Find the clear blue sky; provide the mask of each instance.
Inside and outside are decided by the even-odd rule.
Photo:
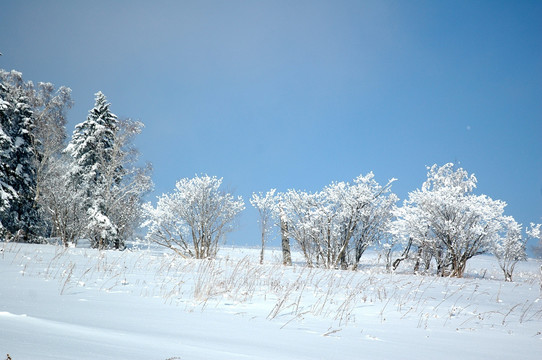
[[[47,81],[72,87],[75,105],[69,114],[69,134],[76,123],[84,121],[98,90],[104,91],[116,115],[141,120],[147,126],[137,141],[143,159],[154,164],[155,192],[149,197],[172,191],[176,180],[199,173],[222,176],[227,187],[245,198],[247,208],[240,222],[240,230],[229,237],[230,243],[258,243],[257,214],[247,202],[252,192],[293,188],[315,191],[335,180],[348,180],[372,170],[380,184],[393,177],[398,178],[392,189],[403,199],[425,181],[426,165],[456,162],[479,178],[478,192],[508,202],[507,212],[523,224],[542,220],[542,1],[124,1],[27,1],[3,0],[0,12],[0,68],[20,70],[28,81]]]

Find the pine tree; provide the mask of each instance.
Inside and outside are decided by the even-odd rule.
[[[117,123],[117,118],[109,109],[110,104],[107,101],[103,93],[97,92],[95,106],[90,111],[86,121],[77,125],[74,132],[71,140],[66,150],[74,159],[74,166],[70,172],[75,181],[85,187],[89,197],[99,191],[99,185],[104,182],[103,176],[105,172],[104,168],[111,159],[111,154],[118,128]]]
[[[14,152],[12,139],[9,134],[11,126],[11,122],[9,116],[9,110],[11,105],[7,100],[7,89],[4,85],[0,83],[0,235],[5,235],[4,232],[7,231],[4,225],[8,222],[8,216],[12,201],[17,198],[17,194],[11,184],[12,184],[14,176],[14,172],[10,165],[13,152]]]
[[[111,223],[107,199],[110,187],[119,183],[122,179],[123,170],[120,165],[111,171],[111,166],[115,145],[116,135],[118,131],[118,124],[117,117],[109,109],[110,105],[102,92],[95,93],[95,106],[90,111],[86,121],[77,125],[73,134],[72,139],[65,150],[73,158],[73,165],[70,171],[70,179],[84,193],[83,206],[89,217],[88,234],[91,238],[92,246],[101,248],[110,247],[116,243],[115,234],[117,233],[115,225]],[[102,224],[107,224],[107,231],[103,231]]]
[[[0,90],[0,123],[1,127],[0,138],[1,163],[0,168],[0,182],[1,192],[0,217],[1,227],[4,234],[16,234],[22,240],[27,241],[39,234],[40,223],[39,214],[35,200],[36,188],[36,158],[40,154],[34,146],[37,142],[33,138],[32,131],[34,124],[33,115],[28,98],[25,94],[21,73],[14,71],[9,73],[2,71],[0,75],[2,82]]]

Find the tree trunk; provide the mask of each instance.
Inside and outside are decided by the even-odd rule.
[[[409,241],[401,256],[394,261],[392,265],[393,272],[394,271],[395,271],[399,265],[401,261],[402,261],[408,258],[408,255],[413,242],[412,238],[409,238]]]
[[[260,255],[260,264],[263,264],[264,256],[265,238],[265,230],[262,230],[261,239],[261,246],[262,244]]]
[[[505,280],[506,282],[510,282],[514,281],[512,279],[512,272],[507,270],[504,270]]]
[[[288,235],[288,228],[287,223],[284,222],[283,219],[280,219],[280,225],[282,242],[283,264],[284,265],[292,265],[290,246]]]
[[[386,270],[389,271],[391,270],[392,262],[391,258],[392,252],[392,246],[390,246],[389,249],[387,249],[385,253],[386,257]]]
[[[416,262],[414,268],[414,273],[416,273],[416,275],[419,271],[421,261],[423,253],[423,248],[419,246],[416,258]]]

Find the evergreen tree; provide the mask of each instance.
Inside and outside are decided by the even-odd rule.
[[[77,125],[75,129],[71,140],[66,149],[67,153],[71,155],[73,163],[69,173],[71,181],[84,193],[83,206],[89,218],[88,234],[91,238],[92,246],[102,248],[110,247],[117,243],[115,226],[110,220],[110,210],[107,198],[111,186],[118,185],[122,179],[123,169],[121,165],[111,170],[114,155],[116,135],[118,131],[118,124],[117,117],[110,110],[110,105],[101,91],[95,94],[95,106],[90,111],[86,121]],[[103,231],[103,224],[107,224],[107,231]]]
[[[39,157],[39,151],[33,146],[37,143],[33,138],[32,132],[34,125],[33,115],[28,98],[25,94],[21,73],[14,71],[8,72],[0,71],[1,82],[0,95],[0,146],[1,156],[0,175],[1,191],[0,216],[1,228],[4,236],[8,234],[16,235],[22,240],[27,241],[39,234],[40,223],[39,214],[35,200],[36,188],[36,157]]]
[[[9,135],[10,126],[11,122],[8,114],[11,104],[6,101],[7,97],[7,88],[2,84],[0,84],[0,235],[4,236],[6,229],[4,225],[8,222],[8,216],[12,201],[18,197],[12,185],[14,176],[14,172],[10,165],[13,152],[14,152],[12,139]]]

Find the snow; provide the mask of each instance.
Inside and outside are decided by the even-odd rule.
[[[385,359],[393,358],[408,359],[432,358],[447,359],[513,358],[542,359],[542,311],[540,261],[531,260],[517,264],[513,283],[504,282],[496,260],[490,256],[475,257],[469,263],[463,279],[408,274],[406,269],[395,274],[386,273],[375,252],[365,254],[359,271],[312,269],[303,266],[301,253],[293,253],[294,266],[282,267],[279,250],[266,250],[264,265],[259,265],[259,250],[247,248],[223,248],[214,261],[182,259],[160,249],[110,251],[43,245],[0,243],[0,359],[9,353],[13,360],[36,359]]]
[[[20,138],[19,136],[15,138],[14,147],[19,148],[17,147],[21,147],[25,145],[25,141],[21,136]]]

